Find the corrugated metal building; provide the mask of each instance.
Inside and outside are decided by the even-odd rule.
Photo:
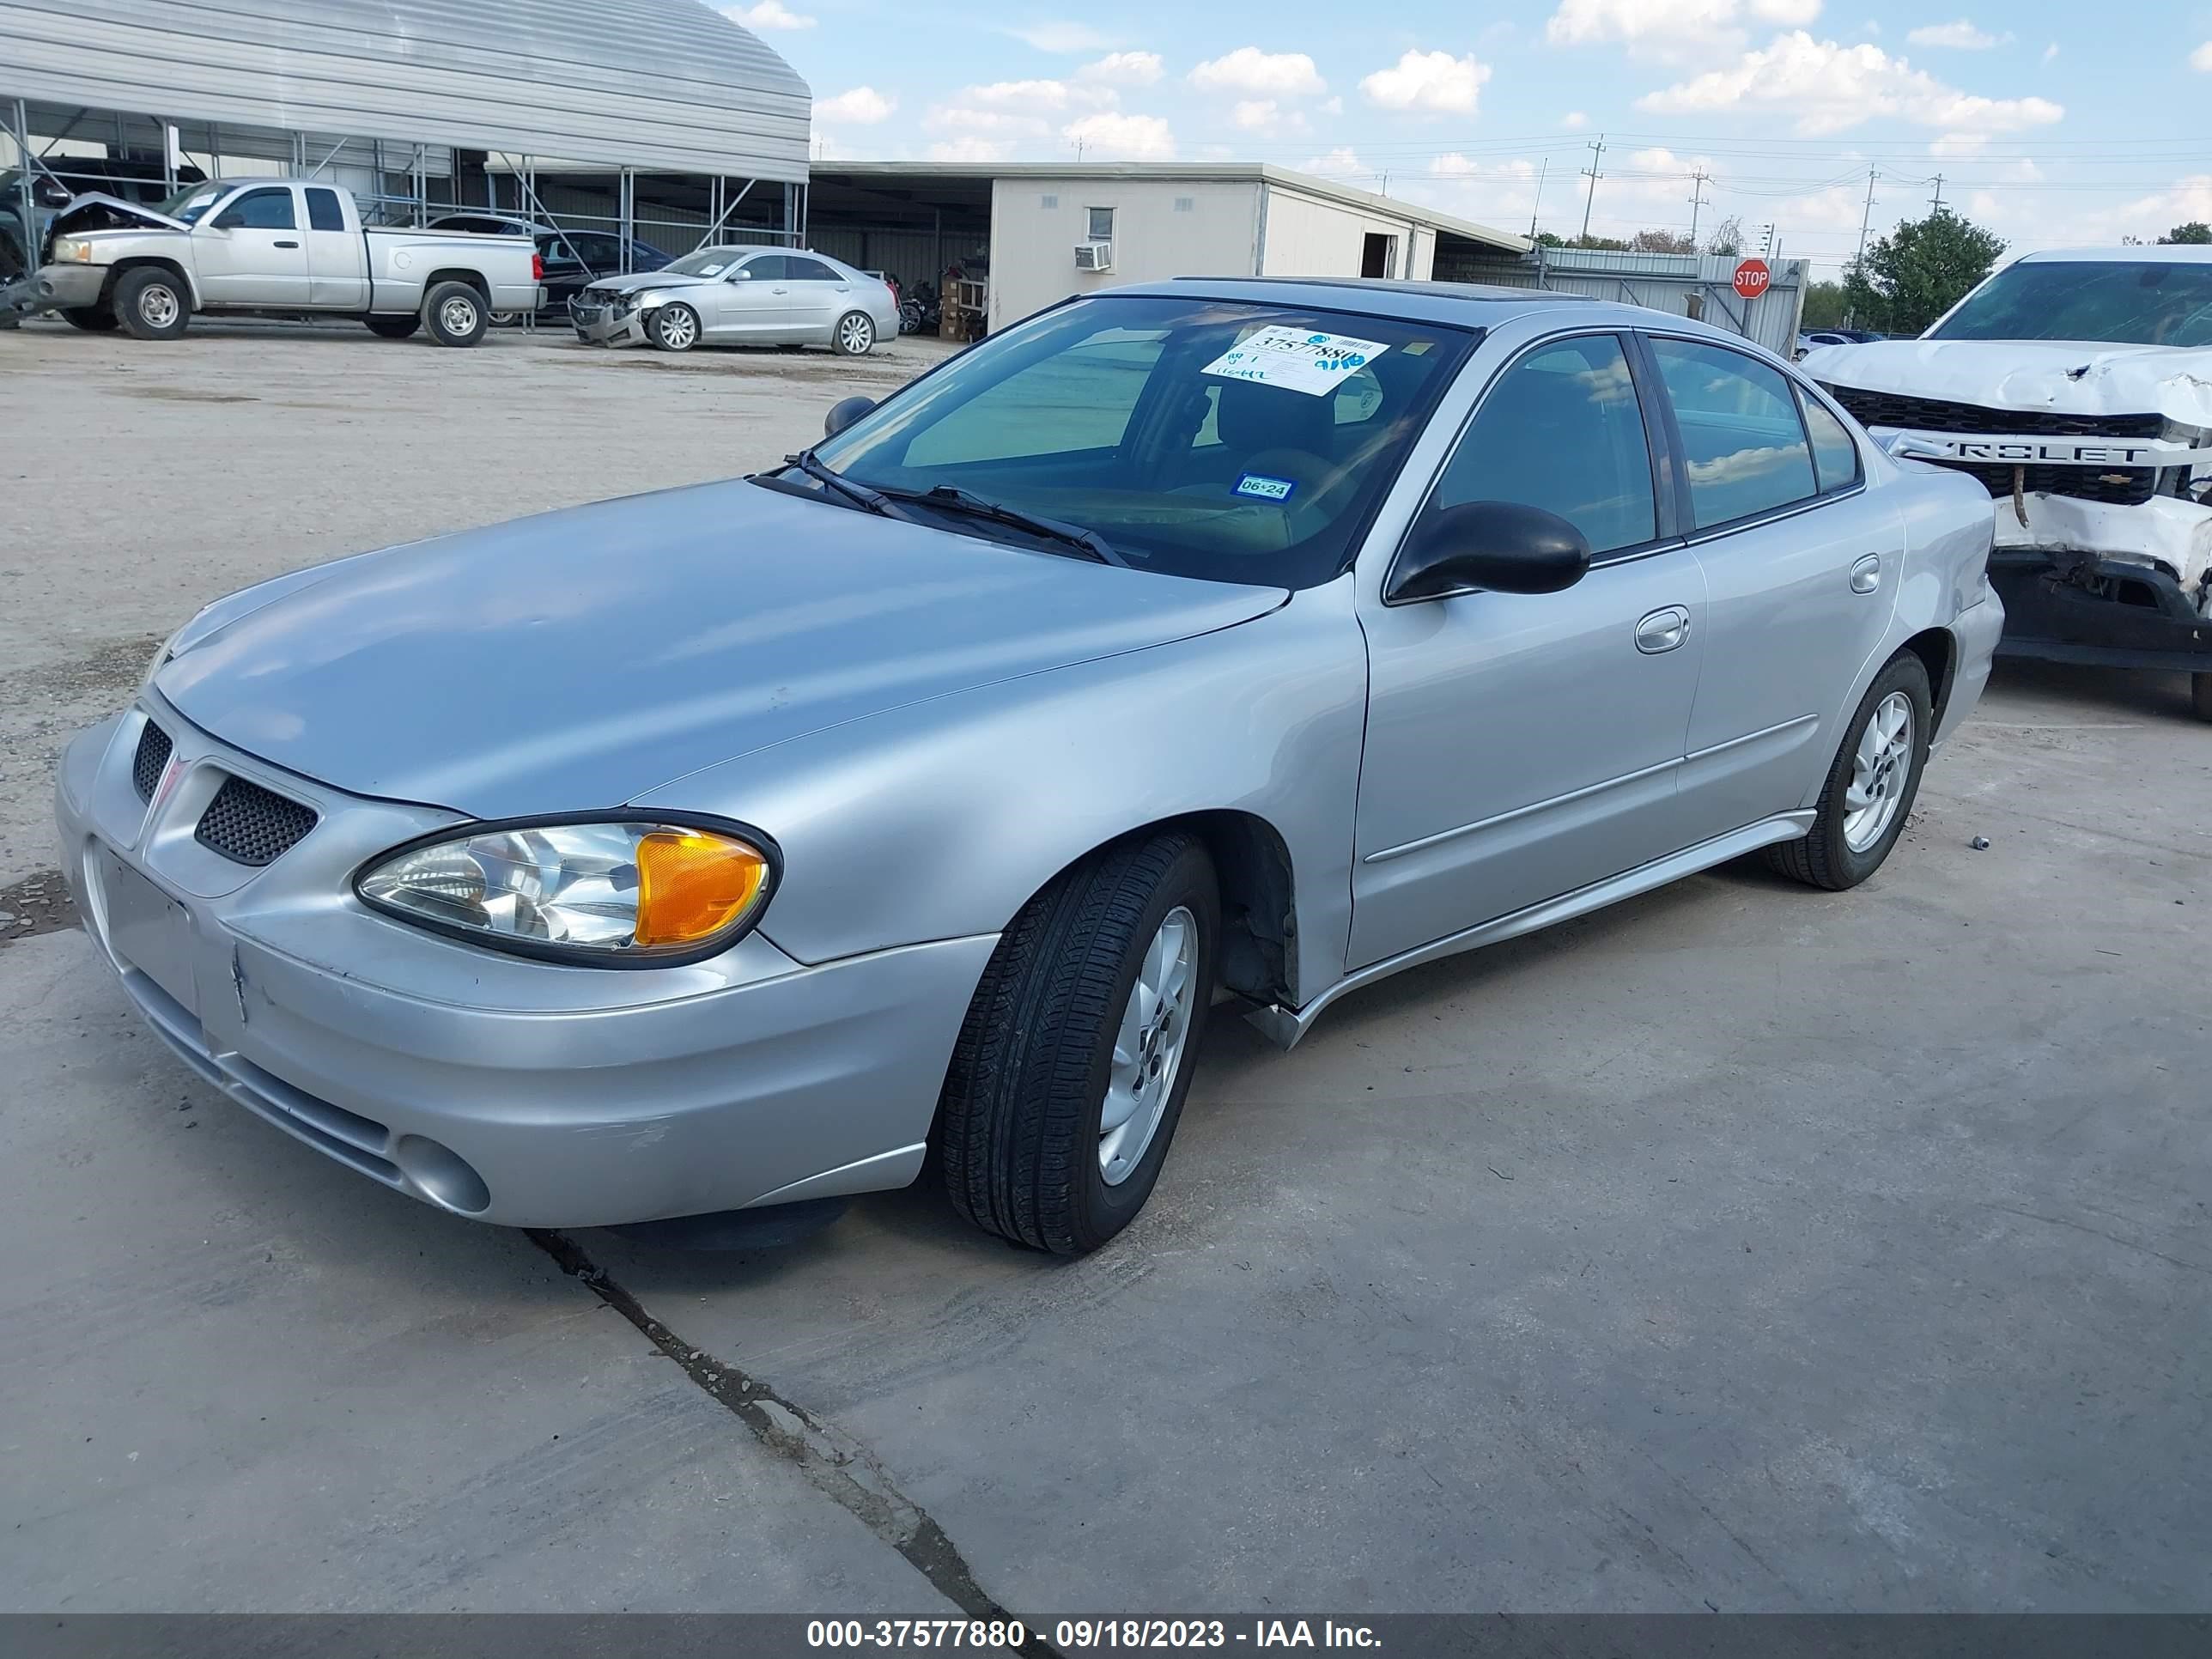
[[[536,169],[617,180],[609,220],[629,211],[638,177],[694,181],[686,216],[703,226],[747,200],[746,219],[796,228],[807,169],[811,96],[804,81],[759,39],[698,0],[623,0],[618,16],[596,0],[0,0],[0,110],[33,154],[98,143],[108,152],[168,164],[205,157],[232,171],[317,170],[369,195],[411,196],[419,205],[534,208]]]
[[[1748,301],[1734,292],[1733,276],[1741,258],[1733,255],[1650,253],[1630,251],[1554,248],[1537,246],[1522,259],[1501,259],[1482,250],[1469,250],[1467,258],[1437,263],[1437,277],[1582,295],[1689,316],[1743,336],[1785,358],[1794,355],[1809,264],[1802,259],[1771,259],[1771,283],[1765,293]]]

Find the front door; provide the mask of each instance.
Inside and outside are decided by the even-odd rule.
[[[271,185],[252,188],[234,198],[194,239],[194,257],[204,302],[215,306],[302,308],[310,304],[309,263],[294,186]]]
[[[1474,592],[1395,605],[1369,587],[1358,600],[1370,651],[1370,710],[1358,809],[1351,968],[1379,960],[1650,861],[1682,845],[1672,806],[1704,647],[1705,585],[1696,555],[1665,534],[1644,413],[1652,389],[1638,386],[1622,337],[1607,331],[1543,341],[1528,349],[1492,383],[1421,513],[1473,501],[1502,500],[1540,507],[1571,520],[1589,541],[1597,562],[1577,586],[1550,596]]]
[[[772,253],[754,256],[727,273],[717,288],[705,292],[714,314],[702,319],[710,337],[742,343],[767,343],[784,337],[793,325],[787,256]]]
[[[1679,430],[1692,542],[1706,574],[1709,600],[1708,649],[1688,734],[1680,802],[1690,834],[1700,841],[1812,804],[1836,749],[1855,688],[1886,636],[1902,573],[1903,528],[1896,512],[1865,489],[1856,442],[1826,406],[1774,366],[1710,341],[1652,335],[1647,341]]]
[[[303,237],[307,252],[309,285],[308,303],[316,307],[365,313],[369,305],[366,246],[361,232],[348,228],[340,198],[334,188],[310,185],[303,189],[308,223]]]

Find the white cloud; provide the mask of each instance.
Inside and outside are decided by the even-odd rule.
[[[864,84],[813,105],[813,117],[817,123],[872,125],[887,119],[897,108],[896,96],[887,96]]]
[[[722,8],[723,15],[749,29],[758,31],[793,31],[813,28],[818,21],[813,16],[793,13],[781,0],[760,0],[751,7],[729,6]]]
[[[2063,118],[2063,107],[2039,96],[1999,100],[1964,93],[1868,43],[1845,46],[1797,31],[1777,37],[1767,48],[1744,53],[1735,66],[1707,72],[1638,99],[1636,108],[1662,115],[1768,110],[1794,117],[1794,130],[1802,136],[1820,137],[1840,132],[1869,119],[1887,118],[1951,131],[2007,132],[2046,125]]]
[[[1342,98],[1337,95],[1333,95],[1318,106],[1319,112],[1324,115],[1337,116],[1343,114],[1344,107]]]
[[[1966,132],[1947,132],[1938,137],[1929,146],[1929,155],[1939,157],[1959,157],[1972,156],[1981,153],[1987,146],[1989,137],[1986,133]]]
[[[1613,40],[1634,42],[1680,42],[1719,39],[1741,40],[1741,27],[1755,23],[1795,26],[1809,23],[1819,15],[1821,0],[1564,0],[1547,23],[1545,36],[1553,45],[1580,45]]]
[[[1083,117],[1061,129],[1061,137],[1071,144],[1079,144],[1085,159],[1170,160],[1175,155],[1175,143],[1169,122],[1158,117],[1103,111]]]
[[[1568,112],[1562,120],[1561,125],[1569,130],[1579,130],[1587,126],[1588,118],[1586,112],[1578,110]]]
[[[1084,66],[1077,71],[1079,80],[1095,83],[1128,86],[1147,86],[1160,80],[1164,67],[1159,54],[1148,52],[1115,52]]]
[[[1059,54],[1103,50],[1115,44],[1111,37],[1087,24],[1067,21],[1048,21],[1029,25],[1000,27],[998,32],[1018,40],[1041,52]]]
[[[1301,163],[1298,170],[1321,177],[1338,179],[1371,176],[1375,171],[1350,147],[1337,147],[1322,155],[1309,158]]]
[[[1242,46],[1220,58],[1199,63],[1189,73],[1188,81],[1200,89],[1237,92],[1278,98],[1316,95],[1327,89],[1312,58],[1304,53],[1268,53],[1254,46]]]
[[[1962,19],[1952,22],[1919,27],[1911,30],[1906,37],[1909,44],[1927,47],[1963,50],[1985,50],[1998,45],[1998,38],[1978,27],[1969,21]]]
[[[1480,88],[1492,76],[1492,69],[1470,55],[1455,58],[1448,52],[1407,50],[1395,66],[1368,75],[1359,84],[1370,101],[1388,109],[1445,112],[1472,115],[1477,109]]]
[[[1050,79],[1033,79],[970,86],[957,94],[963,102],[990,107],[1054,112],[1074,107],[1101,107],[1115,104],[1118,94],[1109,88],[1078,85]]]
[[[963,105],[944,105],[933,106],[923,118],[923,125],[930,131],[980,135],[994,134],[1003,138],[1044,136],[1051,131],[1048,123],[1036,116]]]
[[[1015,146],[1007,142],[967,135],[951,140],[933,143],[927,150],[927,159],[934,161],[954,163],[988,163],[1003,161],[1011,159]]]
[[[1245,130],[1265,130],[1273,126],[1278,116],[1279,106],[1272,100],[1239,101],[1233,108],[1231,118],[1234,125]]]
[[[2207,40],[2192,52],[2189,61],[2192,68],[2202,72],[2212,73],[2212,40]],[[2051,50],[2055,52],[2055,46]]]

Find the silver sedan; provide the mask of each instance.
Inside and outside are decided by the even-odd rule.
[[[1541,295],[1404,285],[1222,280],[1161,284],[1077,298],[994,337],[875,407],[848,398],[818,447],[757,477],[589,507],[311,568],[216,601],[167,642],[132,705],[68,747],[58,787],[64,861],[97,945],[143,1013],[186,1064],[247,1109],[374,1180],[457,1213],[515,1224],[587,1225],[689,1216],[904,1185],[934,1146],[952,1204],[982,1228],[1052,1252],[1097,1247],[1146,1203],[1171,1143],[1209,1018],[1237,1007],[1286,1048],[1339,996],[1410,965],[1528,932],[1750,852],[1814,887],[1849,889],[1891,856],[1927,762],[1980,695],[2002,617],[1984,581],[1992,521],[1978,483],[1891,459],[1790,367],[1729,335],[1657,313]]]
[[[655,271],[599,279],[572,298],[568,311],[579,339],[591,344],[647,343],[676,353],[701,345],[822,345],[844,356],[866,355],[880,339],[896,337],[899,331],[898,304],[884,282],[811,251],[716,246],[702,248]]]

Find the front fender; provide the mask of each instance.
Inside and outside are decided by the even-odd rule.
[[[1248,811],[1272,825],[1291,855],[1299,983],[1325,987],[1341,974],[1349,935],[1351,858],[1366,700],[1366,655],[1346,577],[1250,621],[1175,642],[1039,673],[888,711],[727,762],[648,793],[635,805],[717,813],[758,825],[775,837],[784,854],[783,877],[760,926],[763,936],[799,961],[814,963],[898,945],[997,933],[1059,871],[1130,830],[1192,812]]]

